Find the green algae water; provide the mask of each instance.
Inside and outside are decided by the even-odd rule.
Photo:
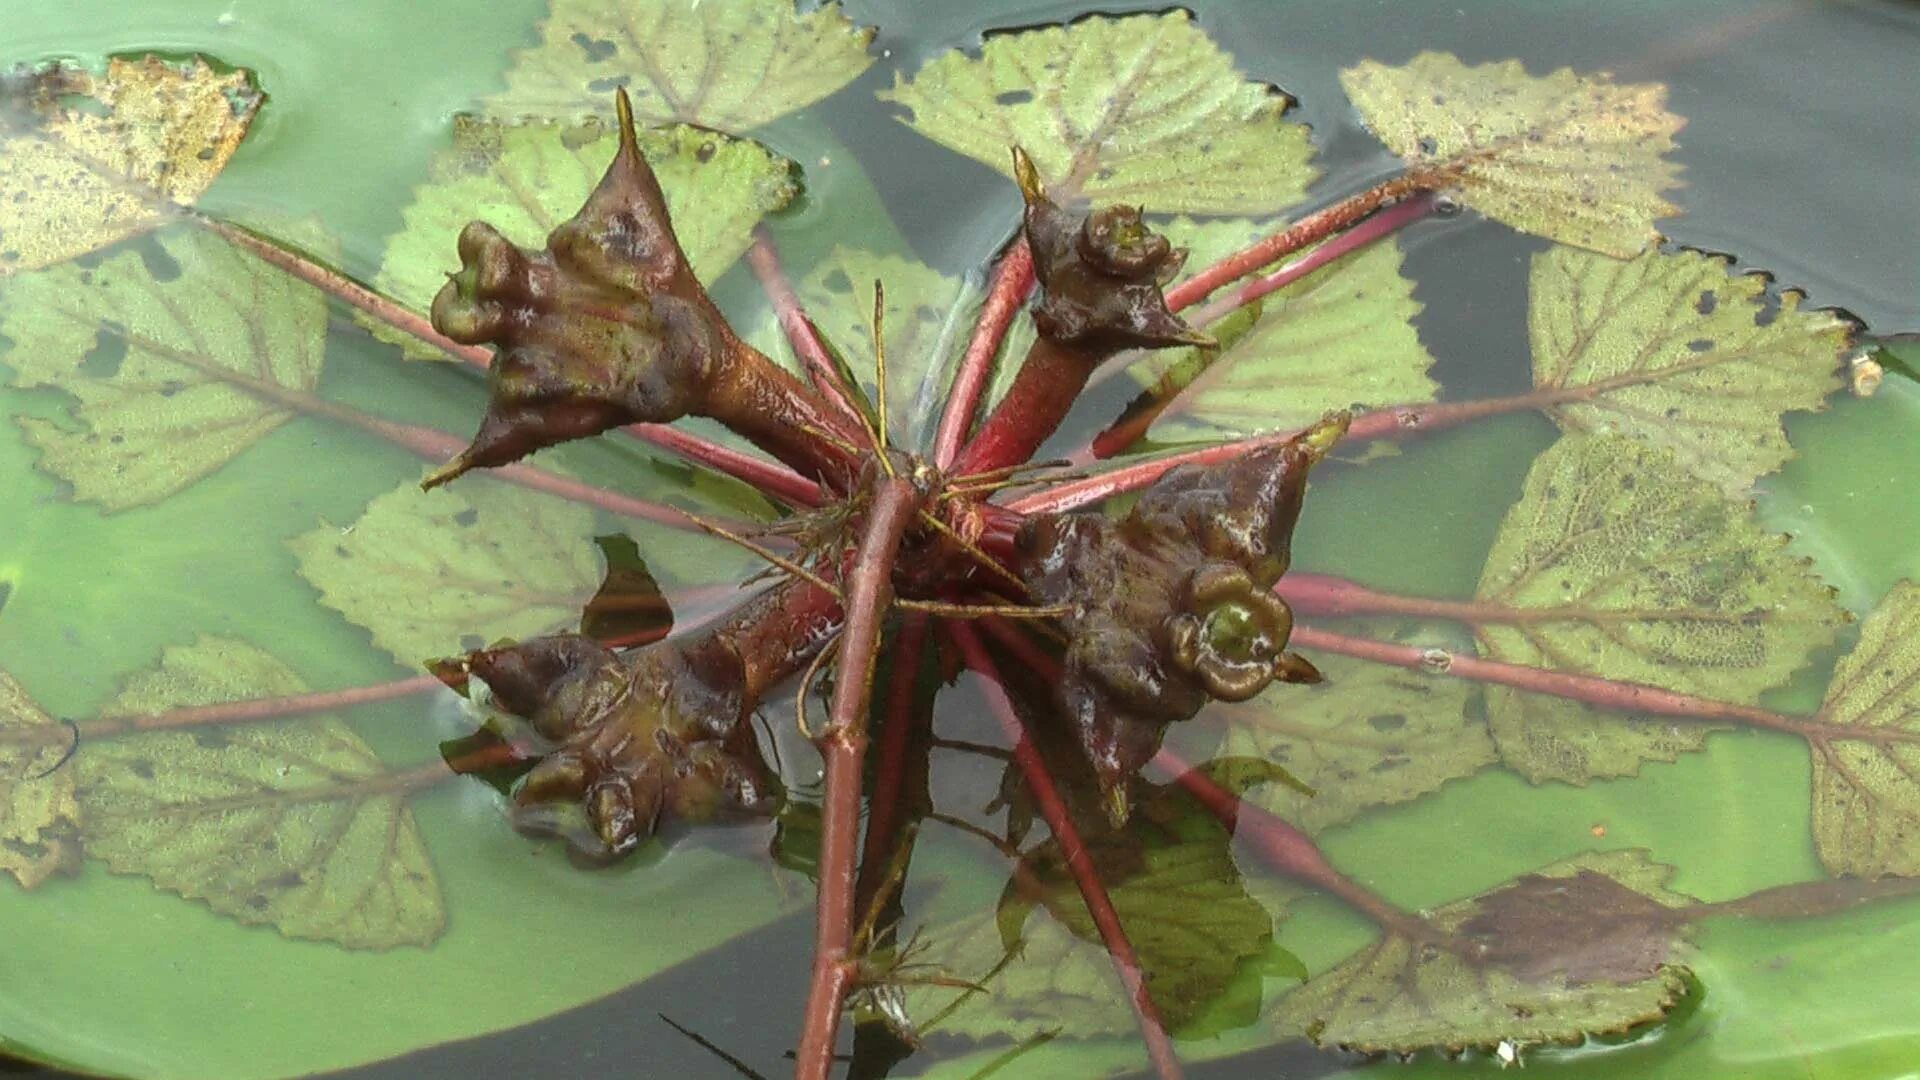
[[[409,936],[350,950],[332,922],[304,935],[180,897],[216,892],[204,837],[138,832],[29,890],[0,875],[0,1044],[33,1069],[136,1077],[733,1075],[733,1069],[681,1027],[767,1076],[788,1072],[811,960],[812,893],[803,814],[783,820],[779,860],[761,826],[699,832],[606,870],[574,867],[558,846],[514,834],[494,788],[429,769],[474,722],[451,693],[401,693],[334,712],[312,753],[339,785],[364,784],[352,816],[255,822],[246,849],[283,830],[390,828],[427,903],[400,904]],[[1428,8],[1246,2],[1192,4],[1195,23],[1250,77],[1285,89],[1316,153],[1304,210],[1366,187],[1399,165],[1362,125],[1338,74],[1368,58],[1399,66],[1424,49],[1667,85],[1685,186],[1667,194],[1683,211],[1658,225],[1677,247],[1731,255],[1733,272],[1764,269],[1808,311],[1841,308],[1863,324],[1859,341],[1920,329],[1910,69],[1920,18],[1900,4],[1619,4],[1605,12],[1500,1]],[[55,469],[34,432],[79,428],[66,393],[20,386],[53,311],[83,291],[35,291],[26,274],[0,280],[0,399],[0,668],[52,723],[193,704],[170,687],[227,688],[226,699],[396,684],[432,656],[484,644],[357,621],[315,567],[360,559],[425,462],[315,408],[294,415],[166,497],[108,510]],[[135,6],[14,0],[0,36],[0,65],[204,55],[220,70],[243,67],[266,97],[256,122],[198,208],[314,250],[358,280],[373,281],[453,139],[454,117],[504,89],[513,51],[537,43],[547,3],[422,4],[157,1]],[[1579,786],[1474,761],[1399,800],[1380,799],[1316,833],[1331,862],[1397,907],[1428,914],[1584,852],[1622,852],[1672,870],[1659,887],[1703,905],[1830,877],[1814,837],[1822,778],[1864,767],[1881,798],[1868,822],[1920,815],[1910,778],[1796,733],[1734,726],[1704,734],[1676,724],[1666,752]],[[1907,960],[1920,945],[1920,902],[1893,898],[1799,919],[1708,914],[1687,925],[1684,999],[1662,1020],[1572,1044],[1506,1047],[1533,1071],[1567,1077],[1906,1077],[1920,1065],[1920,1005]],[[873,271],[898,292],[914,272],[976,277],[1017,223],[1018,194],[1002,175],[911,132],[876,94],[952,49],[979,51],[983,34],[1076,20],[1081,4],[848,3],[847,17],[876,28],[871,68],[836,93],[752,132],[796,167],[801,194],[767,224],[796,279],[850,247],[886,254]],[[1533,473],[1562,431],[1548,414],[1522,410],[1333,463],[1316,480],[1296,543],[1295,568],[1418,599],[1476,598],[1516,502],[1543,497]],[[1877,393],[1786,416],[1793,458],[1752,484],[1752,520],[1858,621],[1920,572],[1920,484],[1907,466],[1920,424],[1911,353],[1892,345]],[[1290,890],[1242,843],[1223,864],[1272,921],[1271,939],[1182,1027],[1177,1045],[1193,1076],[1493,1076],[1508,1063],[1500,1047],[1377,1058],[1313,1047],[1280,1018],[1288,991],[1366,951],[1377,929],[1332,899]],[[176,229],[78,257],[75,274],[246,283],[248,307],[209,336],[309,319],[314,395],[355,411],[466,436],[485,399],[474,373],[416,359],[255,264],[237,270],[209,236]],[[1398,237],[1411,322],[1446,401],[1525,393],[1530,387],[1529,290],[1547,243],[1468,213],[1421,222]],[[601,535],[630,535],[689,623],[756,566],[732,547],[480,480],[410,529],[490,529],[505,553],[483,564],[511,612],[565,613],[598,583]],[[913,1052],[866,1027],[846,1044],[855,1076],[1151,1076],[1095,942],[1066,951],[1023,988],[1046,1006],[933,1026]],[[1497,703],[1444,674],[1475,642],[1443,621],[1417,616],[1341,628],[1432,648],[1431,673],[1387,685],[1361,718],[1385,747],[1432,709],[1483,732]],[[1006,859],[975,836],[929,823],[918,840],[903,926],[935,933],[992,907],[1007,883]],[[561,469],[610,488],[749,521],[772,513],[765,499],[634,444],[602,441],[551,455]],[[141,757],[107,734],[74,747],[81,795],[104,784],[102,768],[246,761],[246,726],[178,734]],[[935,754],[935,805],[996,831],[1000,762],[954,749]],[[407,583],[481,573],[423,538],[382,587],[423,626],[493,627],[484,611],[437,611]],[[1866,627],[1831,630],[1762,702],[1784,716],[1812,716]],[[958,745],[997,739],[976,687],[965,679],[939,702],[940,734]],[[1052,449],[1071,451],[1125,406],[1141,384],[1113,378],[1096,387]],[[817,761],[777,706],[768,726],[796,801],[818,798]],[[711,283],[737,326],[770,325],[755,279],[737,265]],[[123,366],[95,329],[136,315],[110,305],[80,337],[95,372]],[[1202,717],[1173,736],[1189,760],[1220,753],[1222,724]],[[174,876],[141,861],[152,850],[189,852]],[[1334,688],[1368,678],[1336,659],[1325,664]],[[1208,926],[1191,911],[1154,909],[1147,918]],[[1796,604],[1784,586],[1755,607]],[[1444,736],[1418,753],[1460,753]],[[935,1010],[904,994],[917,1023]],[[1383,750],[1374,771],[1405,767]]]

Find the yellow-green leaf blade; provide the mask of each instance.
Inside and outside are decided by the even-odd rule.
[[[1427,373],[1435,360],[1422,344],[1413,322],[1423,306],[1413,299],[1413,282],[1401,273],[1403,257],[1396,240],[1389,238],[1309,274],[1268,296],[1247,312],[1209,328],[1222,342],[1220,350],[1178,349],[1153,353],[1128,370],[1158,398],[1177,395],[1151,426],[1149,436],[1160,443],[1229,438],[1306,426],[1333,409],[1431,401],[1439,388]],[[1249,244],[1269,231],[1249,222],[1197,223],[1179,219],[1164,230],[1174,242],[1191,250],[1190,266],[1202,267]]]
[[[1313,657],[1327,680],[1319,685],[1272,689],[1252,702],[1223,708],[1233,725],[1215,756],[1260,758],[1284,769],[1308,791],[1283,783],[1267,783],[1244,796],[1311,833],[1348,821],[1371,807],[1410,801],[1494,762],[1497,756],[1470,683],[1333,655]]]
[[[1487,615],[1476,626],[1482,653],[1492,659],[1646,684],[1746,705],[1787,680],[1831,640],[1846,617],[1808,566],[1785,550],[1786,538],[1761,530],[1746,503],[1728,499],[1716,486],[1688,475],[1670,452],[1624,437],[1569,435],[1540,455],[1495,538],[1476,596]],[[1489,723],[1504,762],[1530,779],[1582,783],[1591,776],[1631,775],[1643,759],[1669,760],[1704,743],[1705,725],[1620,716],[1561,698],[1492,686],[1488,691]]]
[[[1822,409],[1828,396],[1840,388],[1853,327],[1833,312],[1802,310],[1799,293],[1786,292],[1777,311],[1767,307],[1763,276],[1731,273],[1725,259],[1694,252],[1648,252],[1626,263],[1561,246],[1533,257],[1529,322],[1536,388],[1562,398],[1548,410],[1565,431],[1623,432],[1673,451],[1689,469],[1737,494],[1793,456],[1780,420],[1785,411]]]
[[[506,119],[528,116],[570,120],[589,115],[611,115],[615,87],[625,87],[633,102],[635,114],[642,122],[686,122],[721,131],[743,133],[826,97],[862,73],[871,62],[866,50],[874,31],[854,24],[831,2],[801,14],[790,0],[553,0],[540,30],[540,44],[516,51],[505,91],[488,100],[488,114]]]
[[[75,398],[72,424],[22,419],[28,439],[42,451],[40,466],[72,483],[76,497],[115,510],[157,501],[212,473],[294,415],[294,402],[314,389],[322,367],[328,314],[324,295],[202,231],[183,229],[161,234],[156,242],[179,271],[163,280],[134,251],[116,255],[90,270],[65,265],[10,280],[0,292],[0,333],[13,341],[5,357],[21,388],[54,387]]]
[[[1271,1017],[1283,1033],[1304,1034],[1314,1042],[1369,1053],[1410,1053],[1431,1048],[1451,1053],[1470,1048],[1576,1042],[1589,1035],[1619,1032],[1664,1016],[1687,992],[1688,972],[1671,956],[1683,928],[1663,915],[1689,899],[1666,888],[1671,869],[1648,861],[1643,852],[1625,851],[1581,855],[1432,912],[1427,923],[1444,937],[1428,944],[1392,931],[1336,968],[1320,974],[1280,1000]],[[1544,908],[1536,893],[1564,887],[1584,903]],[[1473,960],[1475,945],[1490,948],[1497,960]]]
[[[453,240],[470,220],[485,220],[518,246],[540,248],[553,227],[575,215],[610,163],[618,142],[616,131],[597,120],[574,126],[548,122],[504,123],[465,117],[456,118],[452,146],[435,160],[429,178],[403,212],[403,229],[389,240],[374,286],[413,310],[425,311],[448,274],[461,268]],[[683,125],[641,131],[640,146],[663,188],[678,239],[697,275],[709,284],[727,270],[751,244],[753,226],[787,204],[798,194],[789,163],[754,143]],[[445,355],[381,324],[366,320],[380,338],[404,345],[412,356],[441,360]]]
[[[0,276],[57,263],[148,230],[170,220],[178,207],[190,205],[215,181],[243,139],[263,98],[246,71],[215,72],[201,57],[180,65],[150,56],[142,59],[114,58],[102,74],[59,63],[0,88]]]
[[[1139,204],[1166,213],[1268,214],[1298,202],[1315,173],[1306,128],[1282,118],[1291,101],[1277,89],[1244,77],[1227,54],[1180,10],[1164,14],[1085,18],[1070,25],[989,36],[978,57],[949,52],[880,96],[908,108],[910,127],[941,144],[1012,176],[1009,148],[1017,144],[1029,152],[1052,195]]]
[[[72,770],[62,765],[73,735],[43,711],[20,684],[4,671],[0,671],[0,870],[11,874],[23,888],[34,888],[55,873],[77,867],[81,854],[77,836],[78,813]]]
[[[387,770],[357,734],[335,716],[321,716],[278,723],[192,731],[151,731],[89,745],[75,758],[87,850],[117,872],[147,875],[155,884],[245,923],[273,925],[284,934],[369,949],[428,944],[444,930],[446,914],[432,864],[406,802],[405,777]],[[297,676],[276,658],[242,641],[207,636],[188,646],[167,649],[158,668],[136,675],[104,711],[108,714],[141,714],[232,699],[297,693],[306,689]]]
[[[1822,862],[1835,875],[1871,878],[1889,875],[1920,876],[1920,585],[1905,580],[1897,584],[1864,621],[1857,646],[1838,663],[1818,720],[1860,730],[1860,738],[1812,736],[1814,840]]]
[[[1684,120],[1665,109],[1666,88],[1658,83],[1618,84],[1608,74],[1579,75],[1566,68],[1536,78],[1516,60],[1469,66],[1450,54],[1426,51],[1399,68],[1369,60],[1341,71],[1341,83],[1369,127],[1416,172],[1429,172],[1459,186],[1464,203],[1519,230],[1618,257],[1631,257],[1657,238],[1652,222],[1678,210],[1659,193],[1677,185],[1680,166],[1665,159]]]
[[[524,639],[573,628],[602,580],[601,561],[593,543],[594,515],[587,507],[483,477],[473,482],[429,492],[408,483],[374,499],[359,519],[346,528],[326,523],[289,541],[302,575],[319,590],[321,601],[371,633],[374,642],[406,667],[505,638]]]

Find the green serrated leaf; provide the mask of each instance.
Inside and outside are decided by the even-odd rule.
[[[486,478],[471,478],[458,487],[426,492],[409,483],[374,499],[357,521],[344,529],[327,523],[290,541],[302,575],[319,590],[322,602],[369,631],[375,643],[407,667],[506,638],[525,639],[573,628],[602,580],[601,563],[594,545],[595,521],[591,509]]]
[[[1672,869],[1651,862],[1639,850],[1583,854],[1431,913],[1427,925],[1444,936],[1427,943],[1391,931],[1357,955],[1283,997],[1271,1017],[1284,1034],[1303,1034],[1316,1043],[1368,1053],[1394,1053],[1576,1042],[1589,1035],[1618,1032],[1660,1018],[1687,994],[1688,972],[1671,958],[1684,924],[1665,918],[1666,909],[1689,901],[1665,887]]]
[[[1028,880],[1039,882],[1040,895],[1028,897],[1012,885],[997,911],[929,932],[931,945],[922,960],[950,976],[986,986],[988,994],[935,986],[915,991],[908,1000],[914,1016],[921,1024],[938,1015],[938,1031],[977,1037],[1023,1037],[1058,1028],[1078,1037],[1134,1030],[1131,1013],[1097,929],[1052,842],[1028,856]],[[1229,847],[1227,834],[1187,802],[1188,819],[1171,834],[1160,833],[1140,815],[1125,834],[1088,844],[1121,921],[1139,957],[1151,996],[1169,1027],[1178,1030],[1228,994],[1247,968],[1268,955],[1274,918],[1245,888]]]
[[[1690,470],[1738,495],[1745,493],[1755,477],[1772,472],[1793,455],[1780,421],[1787,410],[1822,410],[1829,395],[1841,387],[1852,324],[1831,312],[1801,310],[1799,293],[1785,292],[1776,310],[1767,303],[1765,277],[1755,274],[1730,274],[1728,260],[1695,252],[1648,252],[1627,263],[1559,246],[1533,257],[1529,321],[1536,388],[1554,396],[1547,412],[1567,431],[1623,432],[1673,451]]]
[[[428,181],[416,189],[403,215],[403,229],[389,240],[374,286],[413,310],[425,311],[448,274],[461,268],[453,240],[470,220],[485,220],[518,246],[539,248],[553,227],[574,215],[610,164],[618,142],[616,130],[596,119],[574,126],[535,121],[511,123],[458,116],[455,121],[452,146],[434,161]],[[697,275],[709,284],[729,268],[751,244],[753,225],[790,202],[798,192],[789,163],[756,144],[683,124],[640,132],[640,145],[665,194],[677,237]],[[414,358],[445,359],[445,354],[363,316],[375,336],[403,346]]]
[[[1412,298],[1413,283],[1401,274],[1402,252],[1391,237],[1306,276],[1207,328],[1221,343],[1219,350],[1181,349],[1153,353],[1127,370],[1155,401],[1172,399],[1149,428],[1157,443],[1226,438],[1304,427],[1335,408],[1433,400],[1439,387],[1427,374],[1434,360],[1421,343],[1412,321],[1423,307]],[[1163,229],[1174,242],[1191,250],[1188,266],[1202,268],[1271,232],[1254,222],[1202,223],[1180,218]]]
[[[1248,797],[1311,834],[1347,821],[1371,807],[1408,801],[1439,788],[1447,781],[1470,775],[1498,759],[1471,683],[1332,655],[1314,656],[1314,662],[1326,677],[1320,685],[1283,688],[1239,706],[1217,706],[1233,724],[1217,754],[1260,758],[1285,768],[1309,793],[1281,783],[1265,784]]]
[[[244,69],[217,73],[200,57],[178,65],[151,56],[139,59],[112,58],[102,75],[63,62],[0,82],[0,276],[57,263],[154,228],[174,218],[178,207],[191,205],[218,177],[246,134],[263,98]]]
[[[12,874],[22,887],[32,889],[54,874],[78,866],[81,852],[77,837],[78,807],[75,800],[73,771],[61,765],[72,742],[71,733],[44,712],[16,680],[0,670],[0,870]]]
[[[1749,505],[1729,499],[1714,485],[1690,476],[1670,451],[1623,437],[1568,435],[1540,455],[1492,545],[1477,593],[1476,631],[1482,653],[1491,659],[1647,684],[1725,701],[1755,703],[1829,645],[1846,616],[1808,566],[1785,551],[1787,537],[1766,533],[1751,518]],[[1487,690],[1489,723],[1503,761],[1529,779],[1583,783],[1590,777],[1632,775],[1643,760],[1667,760],[1703,745],[1709,726],[1612,714],[1566,699],[1492,686]]]
[[[72,411],[78,426],[22,417],[28,440],[41,449],[40,466],[71,483],[76,497],[114,511],[158,501],[210,474],[292,417],[317,383],[323,361],[328,313],[323,294],[205,232],[178,228],[155,238],[168,276],[158,276],[136,251],[118,254],[90,270],[66,265],[11,280],[4,289],[0,333],[14,342],[6,357],[20,387],[55,387],[78,399]]]
[[[1659,83],[1617,84],[1605,73],[1581,76],[1566,68],[1535,78],[1516,59],[1468,67],[1452,54],[1425,51],[1400,68],[1368,60],[1341,72],[1341,83],[1371,130],[1415,171],[1436,172],[1458,186],[1464,203],[1519,230],[1622,258],[1634,256],[1658,237],[1652,222],[1678,210],[1659,193],[1676,185],[1680,166],[1665,159],[1684,120],[1665,109],[1666,88]]]
[[[828,96],[862,73],[871,62],[866,50],[874,32],[848,21],[835,2],[798,14],[791,0],[552,0],[536,46],[515,51],[505,90],[486,101],[489,115],[509,119],[527,116],[571,120],[588,115],[611,115],[614,88],[625,87],[641,122],[691,122],[718,131],[746,132]]]
[[[1862,626],[1859,642],[1838,664],[1817,720],[1860,730],[1858,740],[1811,734],[1813,778],[1813,835],[1821,861],[1832,874],[1871,878],[1887,875],[1920,876],[1920,724],[1920,585],[1903,580],[1883,599]]]
[[[429,944],[442,933],[447,918],[434,868],[406,804],[408,776],[387,770],[360,737],[336,717],[322,716],[284,722],[192,731],[151,731],[88,745],[75,759],[86,849],[117,872],[145,875],[161,888],[206,902],[213,910],[245,923],[273,925],[289,937],[323,940],[362,950]],[[278,659],[243,641],[203,635],[190,646],[168,648],[157,669],[136,675],[104,710],[107,715],[154,713],[177,707],[303,692],[307,687]]]
[[[1134,204],[1165,213],[1272,214],[1298,201],[1315,175],[1306,127],[1282,119],[1292,101],[1275,88],[1246,78],[1223,50],[1180,10],[1163,14],[1085,18],[1070,25],[992,35],[977,57],[948,52],[880,96],[910,110],[907,121],[917,132],[1011,176],[1010,146],[1020,145],[1032,157],[1052,197],[1062,201],[1076,197]]]

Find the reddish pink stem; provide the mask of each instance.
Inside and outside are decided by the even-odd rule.
[[[949,394],[948,403],[938,425],[931,454],[934,464],[943,471],[953,464],[970,431],[1008,329],[1032,289],[1035,278],[1031,252],[1023,233],[1008,249],[995,270],[973,335],[964,353]]]
[[[1296,624],[1291,643],[1306,650],[1319,650],[1415,670],[1501,685],[1576,700],[1611,710],[1656,714],[1701,721],[1739,723],[1816,738],[1872,739],[1873,732],[1794,717],[1757,707],[1690,696],[1648,685],[1495,661],[1438,650],[1354,637]]]
[[[786,466],[722,446],[668,425],[656,424],[633,424],[624,429],[638,438],[687,460],[741,480],[765,494],[797,507],[818,507],[824,500],[824,495],[818,483],[803,476]]]
[[[867,736],[867,705],[881,632],[892,597],[892,572],[902,537],[916,518],[920,499],[907,479],[888,476],[875,481],[868,513],[845,580],[846,620],[838,648],[838,663],[828,729],[819,742],[827,765],[822,813],[815,956],[795,1074],[802,1080],[827,1080],[847,995],[859,973],[859,958],[853,954],[858,834]]]
[[[1153,1063],[1163,1080],[1181,1077],[1182,1070],[1168,1034],[1148,990],[1140,963],[1089,853],[1075,826],[1044,762],[1006,692],[996,667],[976,632],[964,622],[950,621],[947,628],[968,666],[982,677],[984,695],[1013,748],[1015,761],[1065,859],[1105,945],[1134,1012]]]
[[[1011,501],[1007,508],[1026,514],[1069,510],[1146,488],[1170,470],[1183,464],[1212,465],[1232,460],[1258,449],[1298,437],[1302,431],[1291,430],[1258,435],[1139,461],[1080,480],[1061,483]],[[1571,401],[1592,399],[1608,387],[1592,385],[1579,387],[1547,388],[1525,394],[1453,403],[1410,404],[1373,409],[1356,415],[1342,441],[1348,443],[1378,439],[1395,439],[1438,430],[1490,416],[1534,409],[1545,409]],[[1084,451],[1072,460],[1084,465],[1092,456]]]
[[[875,772],[875,787],[869,802],[868,824],[861,862],[863,877],[871,877],[875,882],[891,860],[898,832],[907,771],[907,762],[913,739],[915,692],[929,629],[929,620],[924,612],[909,612],[903,621],[896,644],[891,653],[893,667]]]
[[[491,350],[478,346],[462,345],[438,333],[428,318],[330,268],[275,242],[229,222],[194,214],[189,220],[294,277],[377,319],[454,357],[485,367],[490,360]]]
[[[1335,869],[1312,838],[1290,823],[1259,806],[1240,799],[1164,746],[1152,761],[1216,817],[1227,830],[1252,847],[1270,868],[1293,880],[1336,896],[1383,927],[1418,938],[1428,933],[1423,923]]]
[[[753,242],[746,254],[747,264],[760,282],[790,345],[801,361],[814,387],[849,419],[859,421],[860,417],[852,403],[852,390],[844,384],[842,375],[784,271],[765,225],[755,226]]]
[[[1188,322],[1206,328],[1238,308],[1255,302],[1295,282],[1350,253],[1371,244],[1432,213],[1435,197],[1424,191],[1371,216],[1272,273],[1220,295],[1197,310]],[[1094,438],[1088,450],[1068,456],[1076,464],[1121,453],[1145,435],[1154,422],[1182,396],[1205,381],[1205,376],[1139,408],[1131,409],[1121,420]],[[1094,386],[1126,368],[1125,362],[1105,364],[1089,381]]]
[[[1408,173],[1346,198],[1313,214],[1200,271],[1167,293],[1168,306],[1177,311],[1191,305],[1222,286],[1320,240],[1351,227],[1380,208],[1408,196],[1438,186],[1440,177]]]

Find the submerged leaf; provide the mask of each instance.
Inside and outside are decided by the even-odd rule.
[[[645,123],[686,122],[721,131],[744,132],[824,98],[859,75],[871,63],[866,51],[874,31],[853,24],[832,1],[801,14],[789,0],[553,0],[540,30],[540,44],[516,51],[505,91],[488,100],[488,114],[508,119],[529,116],[568,120],[608,110],[613,90],[623,86],[633,98],[636,113]]]
[[[370,632],[374,641],[406,667],[505,638],[523,639],[572,628],[602,580],[601,563],[592,543],[595,521],[591,509],[502,482],[476,478],[456,489],[425,492],[410,482],[373,500],[358,520],[345,529],[326,523],[290,541],[302,575],[320,591],[322,602]]]
[[[506,123],[458,116],[451,147],[435,160],[429,178],[403,212],[403,229],[389,241],[374,286],[414,310],[424,311],[460,261],[453,239],[471,219],[486,220],[518,247],[538,247],[555,227],[573,216],[606,172],[619,143],[616,130],[596,120],[575,126],[538,122]],[[788,164],[756,144],[685,125],[639,132],[641,149],[662,187],[675,232],[697,277],[705,283],[717,279],[750,245],[752,227],[766,215],[786,206],[798,191]],[[404,345],[412,356],[439,360],[444,354],[369,319],[374,335]]]
[[[1808,566],[1785,551],[1786,537],[1767,533],[1752,521],[1749,505],[1728,499],[1716,486],[1690,476],[1669,451],[1622,437],[1568,435],[1539,456],[1494,542],[1477,593],[1476,630],[1484,655],[1498,660],[1640,683],[1747,705],[1797,672],[1813,654],[1829,645],[1846,616]],[[1644,759],[1668,760],[1703,745],[1709,726],[1693,722],[1623,717],[1567,699],[1492,686],[1487,691],[1490,726],[1504,762],[1531,780],[1583,783],[1590,777],[1631,775]]]
[[[64,761],[76,736],[45,713],[10,675],[0,670],[0,870],[12,874],[24,888],[34,888],[56,873],[77,868],[82,853],[76,836],[78,809],[74,796],[74,772]]]
[[[1013,176],[1009,147],[1019,146],[1032,156],[1048,192],[1063,203],[1079,198],[1141,204],[1160,212],[1257,214],[1274,213],[1301,199],[1314,176],[1306,127],[1282,119],[1291,100],[1275,88],[1244,78],[1227,55],[1180,10],[1163,14],[1086,18],[1067,26],[991,35],[976,58],[957,52],[944,55],[880,95],[909,109],[908,123],[924,136]]]
[[[20,420],[29,440],[42,450],[40,466],[70,482],[77,498],[117,510],[161,500],[213,472],[290,418],[319,380],[329,314],[323,294],[207,233],[182,230],[158,236],[158,274],[138,252],[121,253],[88,270],[70,265],[15,279],[4,290],[5,314],[0,333],[14,342],[6,357],[20,387],[56,387],[75,397],[77,427],[34,418]]]
[[[1315,1042],[1369,1053],[1482,1048],[1576,1042],[1592,1034],[1615,1033],[1662,1017],[1687,994],[1688,972],[1672,957],[1685,923],[1669,910],[1690,900],[1665,887],[1672,869],[1650,862],[1642,851],[1591,853],[1555,864],[1487,893],[1438,908],[1426,921],[1441,936],[1425,942],[1391,931],[1359,954],[1286,995],[1272,1016],[1282,1032],[1303,1033]]]
[[[1859,739],[1825,735],[1809,735],[1813,753],[1813,834],[1820,858],[1831,874],[1868,878],[1892,875],[1920,877],[1920,684],[1920,585],[1903,580],[1885,597],[1863,624],[1858,644],[1837,666],[1817,720],[1859,730]]]
[[[72,258],[161,225],[198,198],[220,174],[245,135],[263,98],[246,70],[217,72],[201,57],[180,65],[151,56],[140,59],[112,58],[101,75],[64,63],[0,81],[0,277]]]
[[[1529,317],[1535,386],[1557,397],[1547,410],[1567,431],[1623,432],[1671,450],[1694,472],[1739,496],[1758,475],[1772,472],[1793,455],[1780,422],[1784,411],[1822,409],[1828,395],[1839,389],[1852,332],[1848,321],[1830,312],[1801,310],[1799,293],[1785,292],[1777,309],[1768,305],[1763,275],[1729,273],[1728,260],[1699,253],[1650,251],[1627,263],[1560,246],[1533,258]]]
[[[1246,797],[1311,833],[1349,820],[1370,807],[1409,801],[1498,760],[1471,683],[1337,656],[1314,659],[1326,681],[1288,694],[1216,709],[1233,725],[1216,754],[1257,758],[1285,768],[1300,786],[1270,782]]]
[[[1433,400],[1438,388],[1427,373],[1435,360],[1420,341],[1413,322],[1423,306],[1413,299],[1413,282],[1401,273],[1403,257],[1396,240],[1389,238],[1312,273],[1204,329],[1220,340],[1219,350],[1185,349],[1140,361],[1127,373],[1148,386],[1139,404],[1173,399],[1149,429],[1155,442],[1196,441],[1302,428],[1331,410]],[[1204,267],[1272,231],[1251,222],[1201,223],[1183,219],[1167,224],[1167,236],[1192,251],[1188,265]]]
[[[119,872],[149,876],[158,887],[206,902],[213,910],[245,923],[273,925],[289,937],[328,940],[350,948],[378,949],[431,943],[444,929],[446,916],[435,871],[405,800],[411,785],[406,775],[388,771],[353,730],[332,715],[277,723],[197,730],[151,731],[91,744],[76,758],[86,851]],[[135,676],[105,710],[108,715],[154,713],[170,708],[302,692],[307,688],[280,660],[242,641],[204,636],[190,646],[168,648],[158,668]]]
[[[1089,850],[1142,966],[1149,993],[1170,1030],[1188,1025],[1256,970],[1272,944],[1273,917],[1246,889],[1233,858],[1227,833],[1182,795],[1165,791],[1124,832],[1088,841]],[[1132,1031],[1132,1016],[1096,927],[1055,843],[1050,841],[1023,859],[1023,871],[1008,888],[996,912],[933,931],[926,962],[952,977],[984,985],[986,994],[936,986],[914,994],[914,1019],[924,1022],[948,1005],[954,1006],[934,1030],[983,1038],[1020,1037],[1059,1028],[1076,1037]]]
[[[1341,83],[1369,127],[1416,172],[1433,173],[1458,186],[1464,203],[1517,229],[1618,257],[1634,256],[1657,237],[1652,221],[1678,211],[1659,194],[1676,185],[1680,167],[1664,158],[1685,121],[1665,108],[1666,88],[1659,83],[1617,84],[1605,73],[1583,76],[1565,68],[1544,76],[1531,77],[1517,59],[1468,67],[1451,54],[1425,51],[1400,68],[1368,60],[1341,72]]]

